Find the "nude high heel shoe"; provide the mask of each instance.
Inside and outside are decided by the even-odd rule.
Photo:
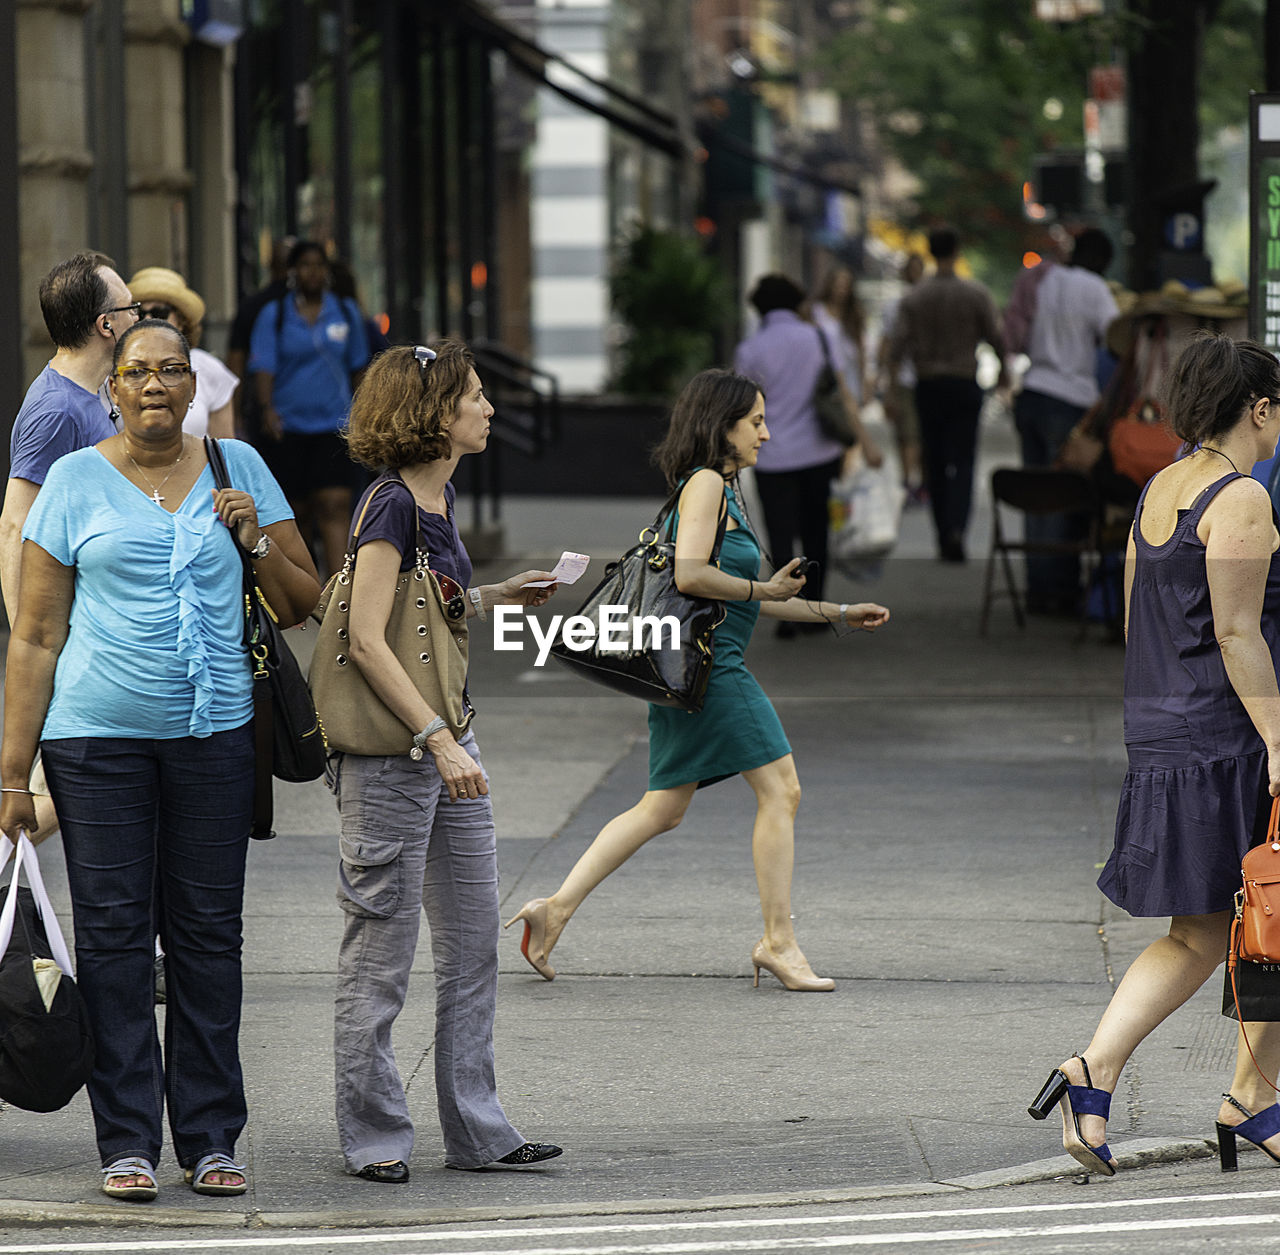
[[[547,981],[555,980],[556,973],[547,960],[546,929],[547,898],[528,901],[515,916],[503,926],[506,930],[519,920],[524,920],[524,932],[521,944],[521,952],[533,968]]]
[[[762,968],[771,972],[789,991],[824,992],[834,990],[835,984],[834,979],[817,977],[811,970],[805,971],[786,963],[769,949],[763,939],[754,946],[751,957],[755,972],[753,987],[759,987],[759,973]]]

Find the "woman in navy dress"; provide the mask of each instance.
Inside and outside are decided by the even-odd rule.
[[[725,601],[725,619],[716,630],[716,647],[705,703],[699,713],[649,706],[649,788],[638,803],[603,828],[553,896],[528,901],[507,925],[524,920],[523,954],[545,980],[555,979],[548,957],[566,923],[592,890],[650,839],[679,825],[697,789],[741,773],[757,797],[753,855],[765,932],[751,953],[757,985],[761,968],[769,971],[790,991],[830,991],[835,981],[815,975],[794,937],[790,897],[794,851],[794,822],[801,791],[789,745],[773,707],[745,665],[743,654],[760,612],[785,622],[839,623],[871,631],[888,621],[889,611],[875,603],[841,604],[804,599],[796,558],[766,581],[759,579],[760,548],[742,510],[737,487],[738,471],[755,463],[760,446],[768,439],[764,399],[756,384],[729,371],[711,370],[694,377],[678,399],[657,459],[672,490],[680,486],[676,534],[676,582],[683,593]],[[718,564],[709,561],[720,517],[728,512]]]
[[[1147,946],[1122,979],[1084,1055],[1074,1055],[1053,1072],[1029,1112],[1042,1120],[1056,1102],[1062,1106],[1064,1147],[1086,1168],[1111,1176],[1117,1163],[1105,1143],[1105,1121],[1120,1072],[1138,1044],[1207,981],[1227,954],[1234,893],[1241,887],[1241,857],[1264,836],[1272,796],[1280,795],[1280,698],[1275,671],[1280,649],[1280,540],[1268,492],[1248,475],[1256,461],[1272,456],[1280,433],[1280,365],[1257,344],[1204,334],[1189,345],[1175,363],[1168,386],[1167,417],[1192,452],[1151,479],[1139,501],[1127,550],[1124,726],[1129,765],[1118,808],[1114,849],[1097,884],[1112,901],[1135,917],[1172,916],[1168,935]],[[1233,1165],[1236,1136],[1258,1144],[1280,1163],[1280,1109],[1241,1041],[1233,1082],[1218,1113],[1224,1170]],[[1280,1024],[1244,1025],[1260,1066],[1273,1078],[1280,1067]]]

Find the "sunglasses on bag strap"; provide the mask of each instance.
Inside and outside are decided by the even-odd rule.
[[[464,589],[452,578],[438,571],[432,570],[431,574],[435,577],[439,585],[443,596],[445,613],[450,620],[456,621],[464,617],[466,612],[466,601]]]

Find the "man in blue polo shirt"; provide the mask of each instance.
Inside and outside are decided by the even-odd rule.
[[[10,473],[0,514],[0,581],[5,609],[11,624],[16,620],[20,595],[22,528],[53,462],[67,453],[94,444],[116,433],[98,391],[111,369],[117,336],[138,319],[138,310],[125,283],[116,272],[112,260],[97,252],[83,251],[55,265],[39,285],[41,313],[57,351],[28,390],[11,434]],[[38,759],[30,785],[36,793],[39,839],[45,839],[58,829]]]
[[[303,240],[294,246],[287,261],[291,289],[281,298],[265,305],[256,319],[251,338],[249,364],[267,443],[264,451],[306,538],[318,537],[328,574],[339,568],[344,554],[358,473],[338,432],[346,425],[355,380],[370,360],[367,339],[359,309],[330,292],[328,259],[320,244]]]
[[[11,624],[16,617],[19,599],[22,531],[26,518],[52,463],[65,454],[116,434],[98,391],[110,371],[118,335],[137,320],[139,314],[126,284],[115,271],[113,261],[99,253],[85,251],[55,265],[40,284],[39,297],[45,324],[56,347],[55,355],[29,388],[11,434],[10,473],[0,517],[0,582],[6,611]]]

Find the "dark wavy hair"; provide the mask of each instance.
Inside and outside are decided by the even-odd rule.
[[[730,428],[749,413],[763,391],[754,381],[725,369],[709,369],[695,376],[685,387],[675,402],[665,437],[655,449],[653,457],[671,490],[693,470],[704,466],[720,471],[731,452],[727,437]]]
[[[113,359],[113,368],[118,367],[130,340],[139,333],[146,330],[158,329],[168,332],[178,340],[182,355],[189,365],[191,358],[191,348],[188,340],[181,330],[166,320],[147,318],[130,325],[117,339]]]
[[[1240,420],[1244,408],[1262,397],[1280,398],[1280,364],[1271,352],[1251,340],[1238,340],[1201,330],[1182,351],[1171,367],[1164,389],[1164,410],[1175,433],[1191,447],[1224,434]]]
[[[395,469],[450,457],[453,445],[443,424],[453,416],[466,393],[475,357],[462,342],[447,340],[434,345],[437,357],[424,368],[416,360],[412,346],[393,346],[374,359],[366,371],[354,395],[345,436],[351,457],[372,470]]]

